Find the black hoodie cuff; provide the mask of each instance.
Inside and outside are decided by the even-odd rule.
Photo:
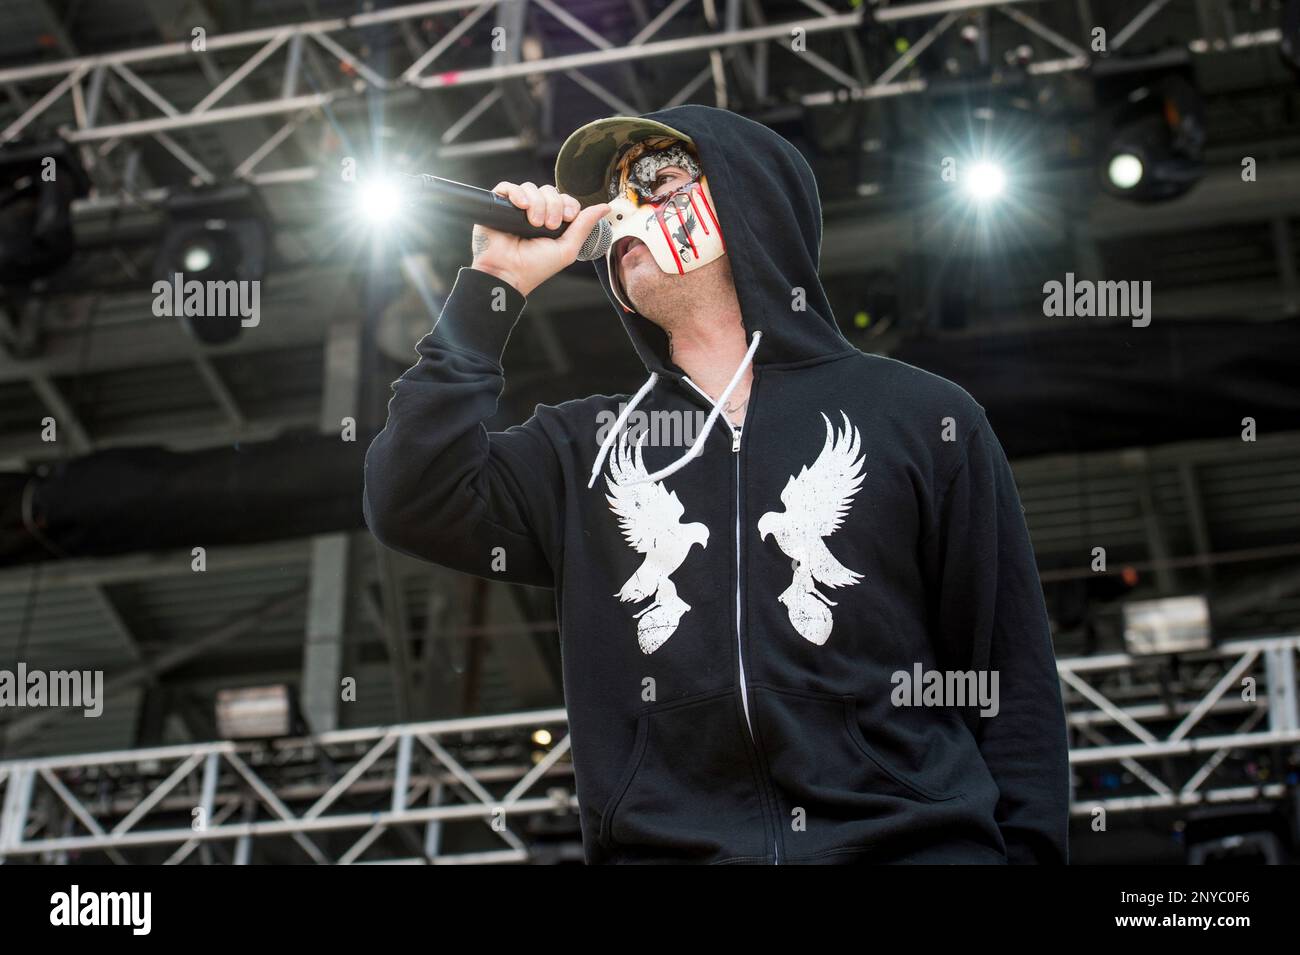
[[[499,364],[511,333],[526,303],[526,297],[510,284],[499,277],[471,267],[460,267],[433,331],[433,337],[458,348],[471,350]]]

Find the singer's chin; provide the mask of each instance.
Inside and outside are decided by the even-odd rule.
[[[621,290],[625,298],[635,307],[639,307],[636,297],[636,287],[639,283],[637,273],[637,267],[635,263],[625,263],[620,262],[615,265],[617,278]]]
[[[620,280],[624,297],[634,308],[637,312],[648,318],[647,308],[651,308],[668,290],[663,287],[666,281],[671,281],[672,277],[663,274],[652,261],[648,264],[633,261],[625,267],[620,267]]]

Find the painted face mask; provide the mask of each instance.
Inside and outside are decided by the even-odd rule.
[[[698,160],[687,145],[671,138],[649,140],[632,146],[616,162],[609,184],[610,211],[605,218],[613,230],[613,240],[606,255],[606,262],[614,295],[626,310],[635,311],[622,284],[614,254],[620,247],[619,239],[634,237],[644,242],[658,267],[666,274],[685,274],[721,257],[726,250],[707,181]],[[655,196],[655,181],[661,170],[669,166],[676,166],[684,170],[691,179],[673,191]]]

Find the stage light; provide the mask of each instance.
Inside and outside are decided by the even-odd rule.
[[[196,191],[177,195],[169,199],[167,227],[155,257],[153,272],[156,281],[186,283],[193,281],[218,284],[260,282],[264,275],[269,243],[268,215],[257,193],[246,185]],[[243,331],[242,318],[239,314],[195,315],[176,314],[174,308],[171,313],[193,337],[206,344],[215,345],[233,340]]]
[[[1124,640],[1128,652],[1133,655],[1166,654],[1208,649],[1211,645],[1210,615],[1207,600],[1202,594],[1141,601],[1128,601],[1123,606]]]
[[[1004,192],[1007,177],[1001,167],[996,164],[988,162],[978,162],[971,167],[966,175],[964,184],[967,194],[978,201],[986,201],[996,198]]]
[[[213,250],[207,242],[195,242],[184,251],[182,258],[185,273],[193,274],[200,273],[210,268],[214,261]]]
[[[1256,864],[1273,865],[1285,864],[1286,853],[1275,833],[1268,831],[1256,831],[1231,835],[1188,846],[1187,865],[1194,865],[1252,865]],[[1224,820],[1220,816],[1218,820],[1221,825]]]
[[[539,746],[547,746],[551,744],[552,740],[552,735],[550,731],[544,728],[541,728],[534,731],[532,735],[532,741]]]
[[[1122,151],[1112,154],[1107,169],[1107,173],[1110,183],[1118,189],[1126,190],[1131,189],[1140,183],[1144,174],[1143,163],[1139,157],[1131,153]]]
[[[373,225],[382,225],[390,222],[396,218],[403,206],[401,191],[395,183],[388,179],[380,178],[361,183],[358,193],[358,209],[366,220]]]
[[[288,686],[281,685],[218,690],[216,697],[216,722],[218,733],[223,740],[264,739],[288,736],[292,728],[293,707]]]
[[[1101,128],[1102,147],[1097,156],[1099,180],[1105,190],[1115,196],[1139,202],[1162,201],[1178,197],[1192,188],[1204,175],[1203,156],[1206,131],[1203,99],[1176,59],[1171,66],[1168,57],[1142,60],[1134,64],[1108,64],[1113,73],[1098,78],[1098,100],[1111,104],[1101,113],[1108,118],[1109,129]]]
[[[12,144],[0,149],[0,283],[22,285],[56,270],[71,258],[76,247],[71,218],[71,200],[89,194],[89,180],[67,144],[57,139],[49,142]]]

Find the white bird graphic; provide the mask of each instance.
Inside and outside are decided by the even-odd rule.
[[[643,462],[642,448],[648,432],[637,441],[634,460],[628,447],[627,432],[623,431],[610,458],[611,477],[605,477],[610,493],[607,499],[628,543],[635,551],[646,555],[646,559],[615,595],[623,602],[639,602],[654,594],[654,602],[633,616],[638,622],[638,642],[645,655],[654,652],[674,633],[681,618],[691,607],[678,596],[676,587],[669,577],[685,560],[693,544],[707,547],[708,527],[700,522],[681,524],[684,508],[675,492],[669,492],[660,481],[627,485],[629,481],[646,477],[648,472]]]
[[[792,585],[777,598],[786,606],[791,625],[805,638],[818,646],[826,644],[834,621],[828,608],[837,605],[816,589],[816,582],[832,588],[854,584],[864,576],[843,566],[828,550],[825,539],[840,527],[863,480],[859,433],[842,410],[844,429],[837,435],[825,413],[826,444],[811,467],[806,466],[789,479],[780,496],[786,511],[765,513],[756,524],[762,541],[771,533],[782,551],[791,558],[794,571]]]

